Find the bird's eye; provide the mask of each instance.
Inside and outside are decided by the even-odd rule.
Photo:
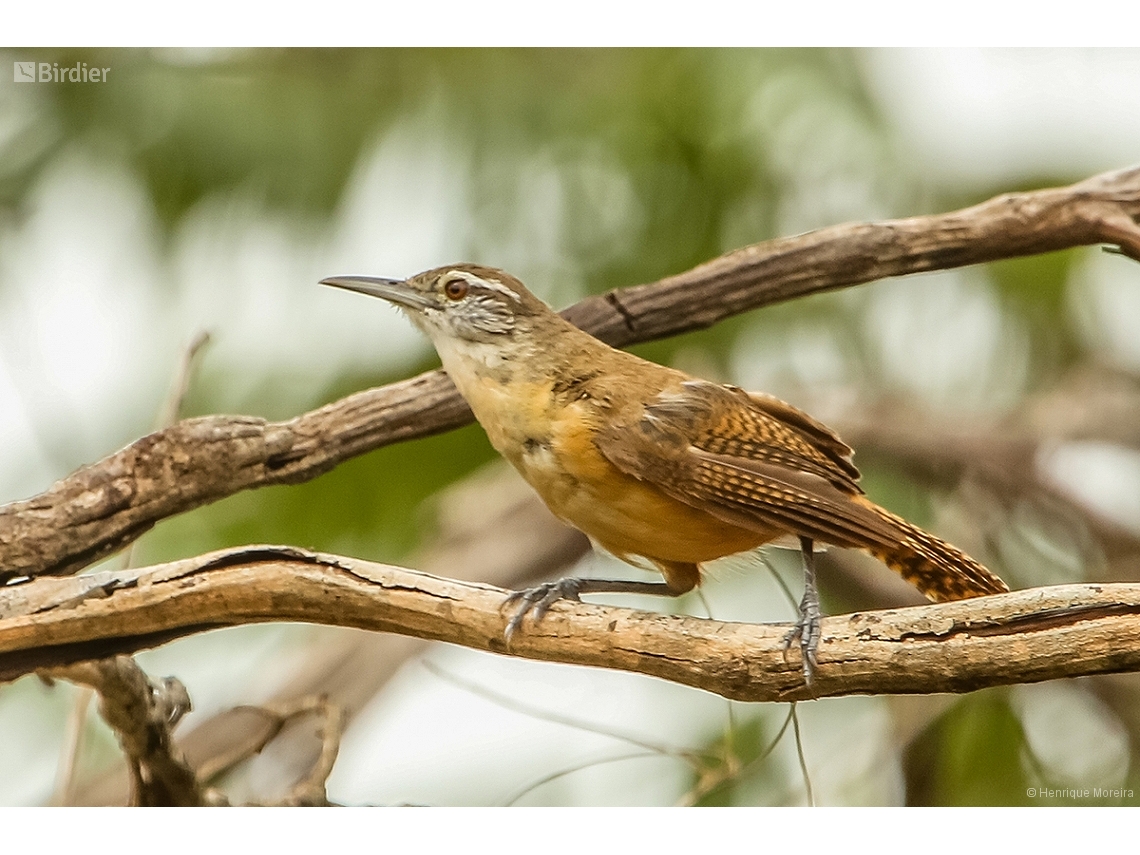
[[[444,286],[444,292],[447,298],[451,300],[456,301],[463,299],[467,294],[469,289],[468,283],[462,279],[450,279]]]

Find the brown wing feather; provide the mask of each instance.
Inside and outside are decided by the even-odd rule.
[[[763,531],[778,529],[843,546],[863,546],[889,542],[894,535],[894,527],[850,497],[861,494],[856,482],[858,472],[850,460],[851,450],[830,431],[796,409],[773,398],[758,399],[738,389],[700,381],[686,381],[679,389],[666,391],[642,410],[634,424],[612,423],[597,434],[597,447],[618,469],[653,484],[678,499],[741,526]]]
[[[859,473],[852,461],[852,450],[830,430],[801,411],[773,397],[749,394],[738,388],[722,386],[704,381],[689,381],[682,384],[681,392],[650,405],[644,412],[647,417],[669,418],[678,416],[694,428],[689,435],[693,446],[702,450],[727,457],[769,463],[784,469],[819,475],[846,493],[861,493],[858,485]]]
[[[694,449],[690,453],[692,472],[678,491],[688,489],[707,501],[710,512],[723,518],[731,515],[739,523],[775,527],[837,546],[858,547],[890,543],[898,538],[895,528],[864,505],[852,501],[851,494],[842,492],[822,477],[781,467],[765,462],[727,458]]]
[[[851,449],[827,428],[784,402],[701,381],[688,381],[678,390],[664,392],[626,424],[617,419],[595,435],[600,452],[623,472],[653,484],[671,496],[730,523],[761,532],[781,531],[834,545],[868,549],[929,596],[937,601],[1007,591],[1003,582],[967,555],[865,499],[857,484],[858,472],[851,460]]]
[[[652,421],[631,431],[609,428],[598,433],[596,441],[601,452],[622,471],[651,483],[673,497],[736,525],[761,532],[776,530],[804,536],[838,546],[864,547],[873,544],[885,545],[897,537],[892,526],[820,475],[779,465],[771,454],[764,462],[712,453],[688,444],[680,435]]]
[[[826,456],[834,467],[848,475],[853,482],[858,481],[859,473],[852,460],[854,451],[830,428],[802,411],[783,401],[767,394],[739,390],[752,404],[777,421],[791,426],[811,439],[816,448]]]

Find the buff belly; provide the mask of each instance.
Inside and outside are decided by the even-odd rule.
[[[751,549],[769,541],[776,534],[739,527],[671,497],[659,489],[619,471],[589,443],[588,447],[565,448],[573,441],[564,436],[555,438],[555,443],[533,447],[512,461],[557,517],[586,533],[605,549],[622,558],[637,556],[664,562],[697,564]]]
[[[465,371],[466,363],[453,364],[441,350],[447,368],[486,431],[493,446],[522,474],[556,516],[585,533],[606,550],[626,559],[637,555],[662,564],[697,564],[757,547],[775,537],[779,532],[747,529],[721,520],[700,509],[671,498],[661,490],[620,471],[602,455],[592,440],[591,425],[598,416],[585,401],[557,406],[548,381],[533,383],[516,380],[508,386],[490,377]]]

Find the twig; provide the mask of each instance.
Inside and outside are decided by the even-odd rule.
[[[329,806],[326,788],[327,779],[331,774],[338,755],[345,724],[343,711],[337,706],[329,703],[324,698],[323,705],[322,724],[319,733],[321,744],[321,751],[317,762],[311,768],[309,773],[295,785],[279,803],[284,806]]]
[[[182,351],[170,388],[156,417],[154,426],[157,431],[169,427],[180,418],[184,401],[189,389],[197,356],[210,341],[211,337],[209,331],[199,331]]]
[[[279,800],[257,804],[280,806],[329,806],[326,784],[338,754],[345,723],[344,711],[323,696],[309,696],[282,704],[242,708],[254,710],[266,716],[271,724],[264,739],[253,752],[227,759],[226,764],[202,769],[202,780],[209,780],[264,749],[290,722],[308,715],[315,715],[320,722],[319,736],[321,748],[316,760],[305,775]]]
[[[616,730],[558,713],[550,712],[503,695],[450,673],[429,660],[423,660],[420,664],[432,674],[496,705],[522,715],[625,742],[652,754],[690,760],[703,757],[702,752],[692,749],[678,748],[650,741],[636,735],[622,733]]]
[[[809,807],[815,807],[815,800],[812,785],[803,750],[803,743],[800,728],[799,720],[795,703],[792,703],[790,713],[794,734],[794,740],[798,762],[804,784],[807,803]]]
[[[742,779],[769,757],[782,739],[792,721],[795,711],[795,704],[788,704],[788,713],[777,733],[760,753],[742,766],[737,763],[725,762],[723,773],[715,776],[711,775],[699,782],[677,803],[678,807],[692,806],[728,784]],[[725,759],[734,758],[735,754],[729,754]]]
[[[583,761],[548,774],[526,785],[498,804],[503,807],[511,807],[531,792],[549,783],[580,771],[604,765],[636,759],[660,758],[665,755],[649,751],[640,751]]]
[[[132,804],[152,806],[189,806],[206,804],[212,801],[200,786],[194,773],[174,746],[171,734],[173,727],[190,708],[189,697],[181,683],[172,677],[153,683],[129,656],[119,656],[101,661],[83,661],[54,668],[49,675],[93,688],[100,695],[100,712],[117,736],[129,762],[134,784]]]
[[[381,388],[361,392],[285,422],[275,423],[252,417],[213,416],[188,420],[143,438],[119,452],[77,472],[34,498],[0,507],[0,582],[28,576],[71,573],[125,546],[162,519],[249,488],[309,480],[352,457],[391,443],[442,432],[470,422],[471,414],[444,373],[437,371]],[[1140,259],[1140,167],[1098,176],[1068,187],[1005,195],[954,213],[867,224],[849,224],[766,242],[732,252],[685,273],[580,302],[563,313],[575,323],[616,347],[710,326],[731,315],[798,296],[852,286],[877,279],[1099,243],[1116,243],[1129,258]]]
[[[828,618],[823,621],[818,674],[810,690],[804,686],[797,658],[785,658],[783,640],[788,624],[740,624],[576,603],[558,603],[537,626],[527,622],[508,648],[503,640],[505,590],[444,579],[391,566],[285,547],[248,547],[138,570],[63,579],[42,579],[0,593],[0,667],[0,679],[10,679],[36,669],[142,649],[209,628],[267,621],[303,621],[399,633],[519,656],[644,673],[745,701],[783,701],[848,694],[963,692],[989,686],[1140,669],[1140,584],[1069,585],[1025,590],[993,597]]]
[[[49,804],[53,806],[66,806],[74,803],[75,773],[78,759],[82,751],[87,722],[87,713],[94,691],[86,686],[79,686],[69,713],[60,754],[60,761],[57,769],[55,786]]]
[[[429,660],[420,663],[431,673],[497,705],[524,715],[622,741],[642,749],[640,752],[601,758],[576,764],[549,774],[519,790],[501,804],[511,806],[534,789],[559,778],[590,767],[637,758],[668,757],[681,760],[689,766],[697,777],[697,784],[677,802],[679,807],[693,804],[710,791],[738,777],[744,770],[767,757],[782,735],[787,723],[766,751],[746,767],[742,767],[727,742],[720,753],[697,749],[679,748],[656,742],[560,714],[547,711],[499,694],[447,671]],[[731,701],[729,707],[730,729],[733,725]]]

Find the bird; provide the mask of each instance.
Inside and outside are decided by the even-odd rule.
[[[508,643],[530,614],[537,623],[556,601],[604,591],[679,596],[699,586],[706,563],[767,544],[799,546],[804,566],[804,592],[798,619],[784,638],[785,655],[798,637],[804,680],[810,684],[817,669],[821,616],[814,561],[817,544],[860,549],[876,557],[936,603],[1009,591],[1000,578],[957,548],[869,500],[860,486],[852,449],[819,420],[772,396],[702,379],[611,347],[571,324],[504,270],[459,262],[400,279],[365,276],[333,276],[320,283],[381,298],[398,307],[431,340],[446,371],[496,449],[517,470],[558,518],[585,533],[597,546],[630,564],[656,567],[664,581],[568,577],[509,594],[505,603],[518,605],[505,630]]]

